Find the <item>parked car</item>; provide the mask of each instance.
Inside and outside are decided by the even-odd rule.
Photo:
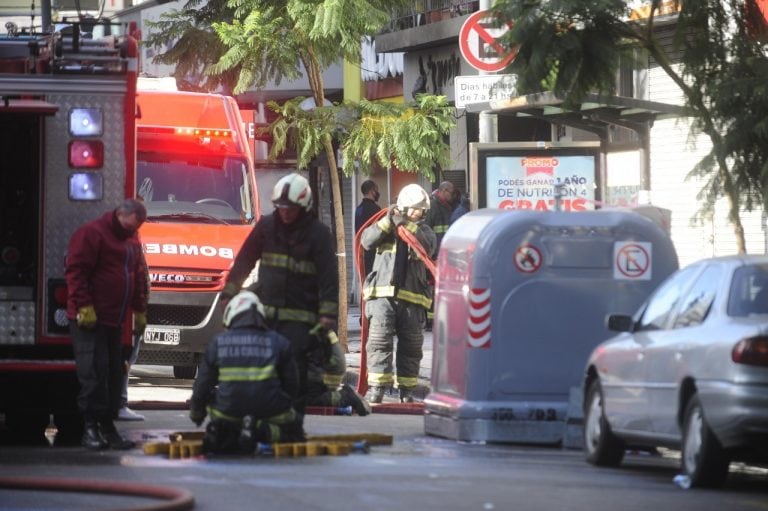
[[[681,450],[681,467],[693,486],[720,486],[727,479],[730,460],[768,462],[768,256],[739,255],[702,260],[675,272],[656,289],[635,316],[611,315],[607,317],[608,328],[621,333],[599,344],[592,352],[587,363],[584,384],[584,435],[586,460],[594,465],[619,466],[626,448],[664,447]]]

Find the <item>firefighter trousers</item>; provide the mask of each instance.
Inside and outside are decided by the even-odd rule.
[[[394,357],[398,388],[413,389],[417,385],[421,360],[423,355],[423,349],[425,317],[425,309],[421,306],[392,298],[376,298],[365,303],[365,313],[369,323],[369,328],[366,346],[367,356],[368,386],[391,386],[395,381],[393,370],[394,335],[397,335],[397,347]]]
[[[274,321],[268,321],[268,326],[272,328],[284,336],[290,341],[292,354],[296,362],[299,374],[299,388],[298,395],[294,403],[294,408],[299,414],[303,416],[308,399],[307,395],[308,391],[308,353],[317,339],[309,332],[313,326],[306,323],[295,321]]]
[[[310,351],[308,358],[307,384],[308,404],[319,406],[346,406],[352,404],[343,401],[339,388],[346,372],[346,360],[343,348],[340,342],[331,343],[326,340],[318,339],[318,345]]]

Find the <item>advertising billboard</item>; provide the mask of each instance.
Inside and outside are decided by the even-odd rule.
[[[470,144],[471,172],[473,199],[477,207],[512,210],[554,211],[558,207],[563,211],[582,211],[595,209],[595,204],[599,199],[600,143],[578,142],[574,143],[516,143]]]

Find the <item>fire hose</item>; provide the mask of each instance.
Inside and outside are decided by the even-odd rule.
[[[122,511],[172,511],[193,509],[194,505],[194,498],[190,491],[169,487],[132,483],[127,483],[118,481],[73,479],[69,478],[17,477],[0,477],[0,488],[19,490],[38,490],[58,492],[91,493],[110,495],[131,496],[158,499],[165,502],[124,509]]]
[[[367,353],[366,346],[369,326],[365,310],[365,301],[363,297],[363,286],[365,279],[364,251],[361,242],[361,233],[369,226],[378,221],[388,213],[388,209],[384,208],[375,214],[363,224],[355,235],[353,248],[360,285],[361,333],[360,364],[360,369],[357,387],[357,391],[364,395],[368,389],[367,378]],[[402,225],[398,225],[395,234],[406,243],[416,254],[431,274],[436,281],[436,266],[427,252],[415,236]]]

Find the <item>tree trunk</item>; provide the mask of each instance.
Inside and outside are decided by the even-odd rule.
[[[337,164],[330,135],[323,140],[328,162],[332,193],[335,224],[336,246],[339,282],[337,334],[345,352],[348,352],[348,331],[347,327],[348,307],[346,251],[344,222],[342,206],[342,197]],[[323,105],[325,100],[324,93],[324,86],[321,69],[310,49],[306,56],[302,58],[316,105]]]

